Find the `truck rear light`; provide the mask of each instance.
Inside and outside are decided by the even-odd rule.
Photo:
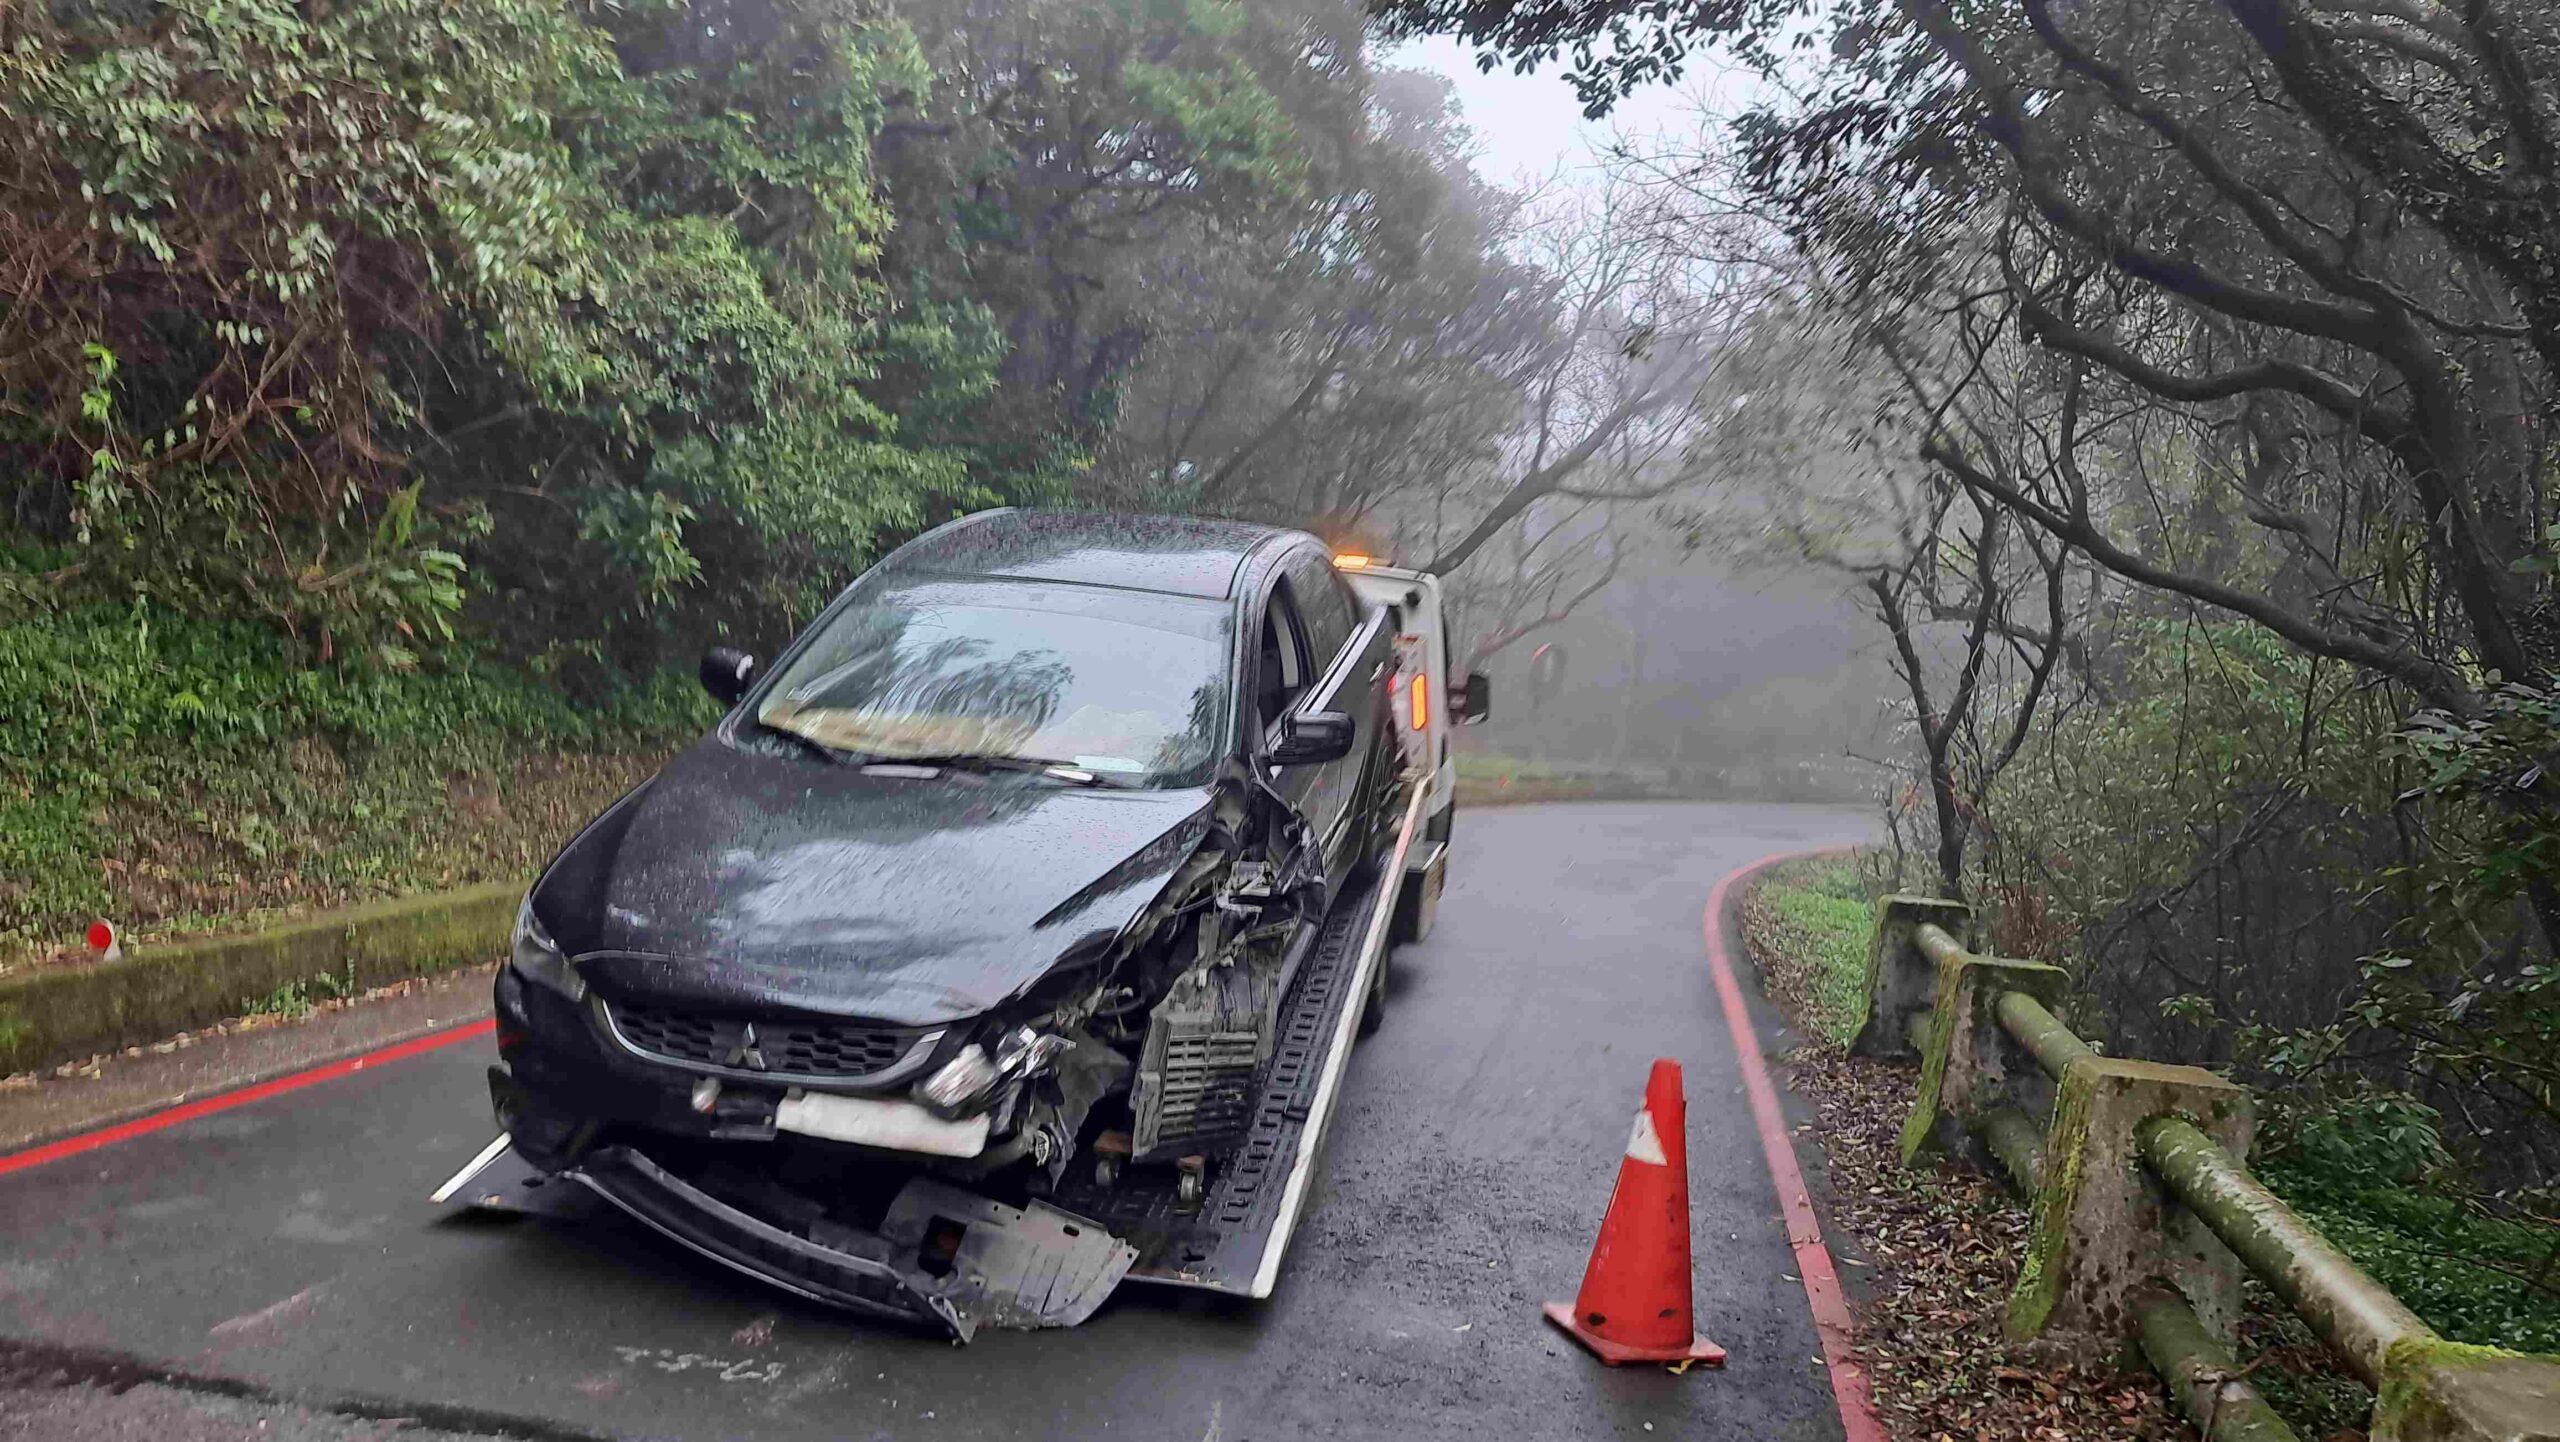
[[[1426,673],[1417,673],[1411,678],[1410,695],[1410,711],[1412,728],[1417,732],[1426,730],[1429,722],[1429,703]]]

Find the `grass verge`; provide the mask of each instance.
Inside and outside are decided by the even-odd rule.
[[[1845,1048],[1863,1017],[1865,977],[1873,915],[1872,905],[1855,863],[1841,858],[1817,858],[1780,864],[1763,875],[1746,901],[1746,923],[1754,928],[1753,947],[1773,995],[1805,1031],[1836,1047]]]

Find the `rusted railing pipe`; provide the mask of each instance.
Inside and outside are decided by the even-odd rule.
[[[1976,1118],[1973,1124],[1993,1157],[2001,1164],[2021,1194],[2032,1197],[2040,1185],[2044,1129],[2017,1107],[2005,1106],[1994,1108]]]
[[[2008,1033],[2026,1047],[2046,1074],[2058,1079],[2073,1061],[2095,1057],[2095,1053],[2039,1001],[2023,992],[2003,992],[1996,1005],[1997,1016]]]
[[[2228,1350],[2212,1337],[2183,1298],[2165,1291],[2138,1306],[2141,1349],[2166,1384],[2173,1403],[2207,1442],[2298,1442],[2297,1434],[2247,1381]]]
[[[2171,1192],[2371,1383],[2379,1387],[2386,1353],[2404,1338],[2434,1339],[2435,1332],[2394,1296],[2359,1269],[2199,1129],[2177,1116],[2156,1116],[2136,1126],[2136,1140],[2142,1156]]]

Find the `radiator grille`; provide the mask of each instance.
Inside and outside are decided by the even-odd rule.
[[[803,1018],[726,1016],[643,1004],[607,1004],[612,1025],[631,1049],[661,1059],[692,1065],[794,1076],[855,1080],[887,1072],[908,1056],[926,1035],[915,1029],[854,1020],[834,1021]]]

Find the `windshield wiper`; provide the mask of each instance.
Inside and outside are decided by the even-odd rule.
[[[860,753],[833,747],[807,734],[759,720],[755,723],[762,732],[788,740],[831,764],[864,764],[873,759]]]
[[[1042,775],[1073,784],[1093,786],[1115,786],[1128,784],[1069,762],[983,753],[948,753],[919,755],[893,754],[863,758],[866,764],[884,766],[905,766],[984,771],[1008,771]]]

